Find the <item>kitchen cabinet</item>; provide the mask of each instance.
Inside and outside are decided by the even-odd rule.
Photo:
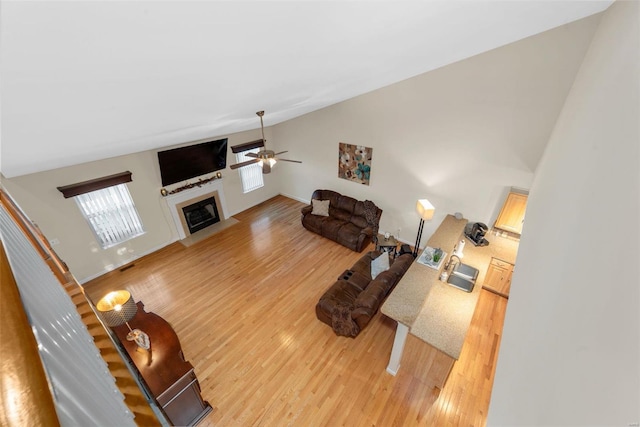
[[[527,201],[528,195],[516,192],[510,192],[495,222],[495,228],[501,229],[512,233],[521,234],[525,215]]]
[[[492,258],[484,279],[483,288],[502,296],[508,299],[514,265],[496,258]]]

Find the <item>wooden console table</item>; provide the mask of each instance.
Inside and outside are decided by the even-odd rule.
[[[139,329],[148,334],[151,344],[150,352],[139,349],[135,343],[126,339],[128,328],[125,324],[112,328],[117,335],[160,405],[168,416],[172,424],[178,426],[190,426],[196,424],[212,411],[210,404],[202,399],[200,392],[200,386],[191,363],[185,360],[181,348],[177,335],[169,323],[159,316],[153,313],[146,313],[143,302],[137,302],[138,310],[135,316],[128,322],[132,329]]]

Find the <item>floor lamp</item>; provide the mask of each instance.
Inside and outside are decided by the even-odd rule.
[[[416,208],[417,213],[420,217],[420,222],[416,242],[414,248],[413,254],[414,258],[417,257],[419,245],[421,240],[424,223],[425,220],[430,220],[433,218],[435,210],[434,206],[426,199],[421,199],[417,201]]]

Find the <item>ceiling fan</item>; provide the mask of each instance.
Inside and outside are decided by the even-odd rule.
[[[230,166],[231,169],[235,169],[257,163],[261,163],[263,175],[271,172],[272,165],[275,165],[276,161],[285,161],[298,163],[302,163],[301,161],[285,159],[277,157],[275,157],[288,151],[284,151],[276,153],[274,151],[266,149],[266,141],[264,137],[264,130],[263,121],[264,111],[259,111],[256,113],[260,118],[262,137],[262,149],[256,153],[247,153],[246,157],[254,157],[254,159],[238,163]],[[259,140],[255,142],[261,142]]]

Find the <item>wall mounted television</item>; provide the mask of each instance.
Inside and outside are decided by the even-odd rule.
[[[161,176],[162,185],[165,186],[220,170],[226,168],[227,148],[227,138],[204,142],[192,145],[158,152],[158,158]]]

